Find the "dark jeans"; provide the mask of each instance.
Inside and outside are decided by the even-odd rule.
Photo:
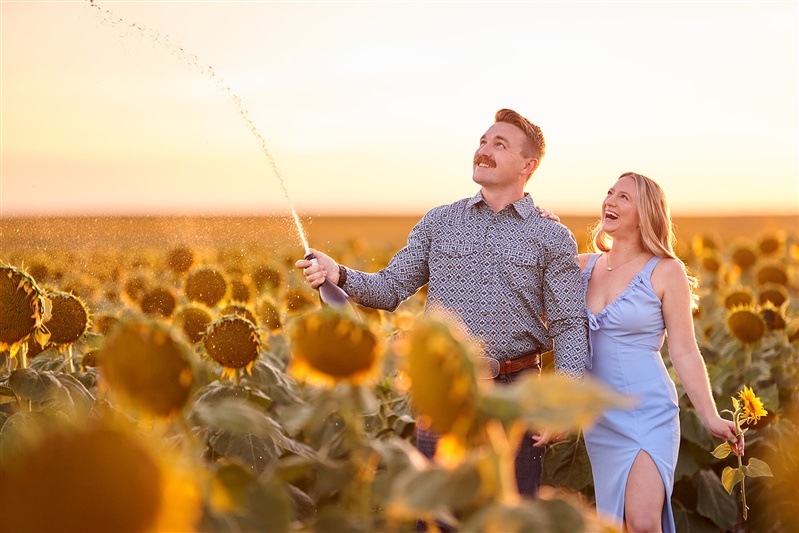
[[[515,473],[518,491],[523,497],[532,498],[537,498],[542,478],[545,447],[533,447],[532,433],[527,432],[521,444],[515,460]],[[438,438],[437,434],[421,429],[417,429],[417,449],[426,457],[431,460],[435,455]],[[501,375],[494,379],[496,383],[511,383],[528,372],[540,372],[540,368],[530,368],[507,376]],[[456,531],[445,524],[438,522],[437,525],[444,533]],[[425,522],[417,521],[417,531],[426,533],[427,529]]]
[[[521,444],[515,460],[515,471],[518,490],[523,497],[537,498],[543,471],[543,462],[545,447],[533,447],[532,433],[527,432]],[[438,436],[423,429],[417,429],[417,449],[431,461],[435,453]]]

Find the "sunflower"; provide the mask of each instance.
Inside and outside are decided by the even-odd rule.
[[[230,285],[231,290],[230,295],[230,301],[246,304],[249,303],[253,300],[253,295],[250,283],[246,279],[239,277],[231,280]]]
[[[747,271],[756,263],[758,258],[756,252],[748,243],[740,242],[733,250],[731,256],[732,263],[738,267],[742,271]]]
[[[761,286],[758,291],[760,303],[763,304],[769,302],[778,307],[782,307],[785,302],[788,301],[789,297],[788,291],[784,285],[774,284],[769,283]]]
[[[382,310],[361,306],[357,306],[357,314],[364,320],[372,325],[372,327],[379,329],[384,324],[383,312]]]
[[[271,267],[262,265],[254,269],[251,275],[252,281],[259,293],[265,290],[269,291],[273,291],[283,283],[283,278],[279,271]]]
[[[259,325],[257,319],[252,310],[248,306],[241,303],[232,303],[223,308],[220,313],[223,315],[235,315],[246,319],[253,323],[256,327]]]
[[[780,309],[771,302],[769,301],[760,306],[760,312],[769,330],[773,331],[780,330],[784,330],[786,326],[786,318]]]
[[[692,251],[697,256],[709,250],[717,250],[718,248],[717,240],[713,237],[709,235],[696,234],[692,239],[691,244]]]
[[[215,361],[224,366],[223,375],[235,376],[238,369],[243,368],[250,374],[253,365],[261,350],[262,342],[256,326],[245,318],[235,315],[225,315],[211,322],[207,328],[203,339],[203,343],[206,353]]]
[[[34,260],[26,269],[27,273],[36,280],[40,283],[43,281],[47,280],[50,275],[50,269],[47,264],[43,261],[39,260]]]
[[[85,304],[80,298],[68,293],[53,291],[49,291],[45,294],[52,304],[52,317],[46,324],[51,335],[49,341],[53,345],[72,345],[78,341],[88,329],[90,324],[89,313]]]
[[[31,335],[42,347],[48,342],[49,333],[44,324],[50,318],[51,306],[50,302],[36,284],[35,280],[23,271],[10,265],[0,264],[0,350],[10,350],[10,356],[14,357],[20,348]]]
[[[789,342],[795,342],[799,341],[799,318],[795,318],[790,320],[786,326],[786,332]]]
[[[211,267],[197,267],[187,273],[184,288],[184,293],[189,300],[205,304],[210,307],[214,307],[226,297],[229,291],[229,284],[225,275],[218,269]]]
[[[749,423],[756,423],[758,419],[768,414],[767,410],[765,409],[761,400],[755,394],[751,388],[744,386],[743,390],[738,393],[742,414],[742,421]]]
[[[737,306],[728,311],[727,321],[726,324],[731,334],[742,343],[749,344],[753,343],[761,339],[768,329],[762,316],[753,306]]]
[[[699,261],[702,269],[708,272],[716,273],[720,270],[722,263],[719,253],[716,250],[710,249],[702,252],[702,253],[699,257]]]
[[[267,296],[260,299],[257,304],[257,314],[263,327],[267,330],[273,333],[279,331],[282,327],[282,318],[278,306],[271,297]]]
[[[167,255],[166,262],[169,270],[177,274],[182,274],[188,272],[194,264],[195,260],[194,253],[190,247],[186,246],[179,246],[169,251]]]
[[[150,281],[147,275],[142,272],[136,271],[128,275],[122,285],[122,298],[128,303],[133,306],[137,305],[150,286]]]
[[[471,345],[457,335],[456,331],[443,321],[426,318],[418,321],[411,331],[407,350],[408,370],[411,386],[411,404],[420,416],[419,424],[442,434],[451,432],[461,436],[466,435],[476,417],[477,397],[477,385],[474,366],[471,357]]]
[[[155,286],[145,291],[139,303],[141,310],[146,314],[158,318],[167,318],[172,315],[177,305],[177,296],[173,290],[165,286]]]
[[[206,329],[213,319],[212,311],[202,304],[196,303],[192,303],[178,309],[173,316],[173,323],[188,339],[193,345],[201,342]]]
[[[284,303],[285,307],[290,314],[295,315],[299,313],[310,309],[316,306],[312,293],[306,289],[289,289],[284,296]]]
[[[764,255],[769,256],[776,255],[783,247],[785,242],[784,238],[777,235],[763,235],[758,243],[758,250]]]
[[[785,265],[776,262],[774,263],[770,263],[763,266],[757,271],[757,282],[761,285],[770,283],[782,285],[784,286],[788,284],[789,276]]]
[[[731,309],[737,306],[748,306],[754,304],[754,298],[751,290],[747,287],[738,287],[728,291],[724,298],[724,305],[727,310]]]
[[[194,531],[201,514],[201,499],[194,476],[169,450],[164,450],[153,441],[109,422],[96,422],[86,427],[59,427],[38,438],[27,436],[28,445],[19,448],[12,460],[4,461],[0,469],[0,485],[3,496],[3,531],[36,532],[79,531],[87,533],[100,533],[112,531],[141,532],[155,532]]]
[[[304,379],[324,385],[329,385],[341,381],[361,383],[375,376],[379,369],[379,340],[367,325],[348,315],[330,308],[325,307],[298,317],[292,325],[289,332],[292,357],[288,372],[300,379]]]
[[[111,313],[103,313],[92,317],[91,324],[91,328],[93,332],[105,335],[109,334],[114,327],[119,323],[119,318]]]
[[[152,320],[136,319],[121,323],[111,334],[97,357],[101,368],[101,373],[108,386],[123,402],[148,415],[158,417],[167,417],[180,411],[189,399],[195,382],[194,371],[188,346],[174,338],[171,330]]]

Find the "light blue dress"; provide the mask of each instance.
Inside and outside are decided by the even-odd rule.
[[[626,485],[633,462],[641,450],[650,455],[659,470],[665,487],[666,497],[662,513],[662,528],[664,533],[676,531],[670,503],[679,448],[680,435],[678,399],[675,385],[668,373],[660,353],[665,334],[665,328],[660,301],[651,284],[650,277],[660,258],[654,256],[634,278],[622,294],[596,315],[587,309],[590,332],[590,348],[586,365],[588,373],[634,401],[634,408],[629,410],[607,410],[592,428],[585,430],[585,440],[592,467],[598,515],[622,525]],[[582,274],[583,288],[587,291],[588,283],[600,254],[592,254]]]

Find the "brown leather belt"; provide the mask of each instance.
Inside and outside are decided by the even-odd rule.
[[[499,374],[508,375],[522,370],[540,365],[540,353],[530,353],[515,359],[503,361],[500,362],[499,370]]]

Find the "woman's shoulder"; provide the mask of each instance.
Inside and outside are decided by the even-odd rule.
[[[591,257],[595,255],[599,255],[601,254],[584,253],[580,253],[582,254],[578,254],[578,259],[581,270],[585,269]]]
[[[688,279],[684,264],[677,259],[669,257],[665,257],[660,259],[653,269],[651,279],[654,284],[663,284],[668,286],[681,285],[687,283]]]

